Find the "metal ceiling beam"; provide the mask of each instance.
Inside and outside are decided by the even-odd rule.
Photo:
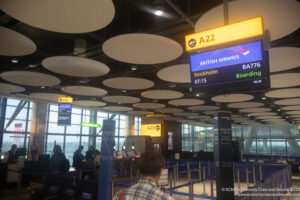
[[[189,17],[176,5],[170,0],[164,0],[167,4],[175,10],[185,21],[191,25],[193,26],[191,27],[195,27],[195,23],[189,19]]]

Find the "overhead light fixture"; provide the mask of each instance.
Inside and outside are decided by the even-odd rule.
[[[41,89],[44,89],[46,87],[42,86],[41,85]]]
[[[18,61],[18,58],[12,58],[11,61],[13,63],[18,63],[19,59]]]
[[[122,90],[123,93],[126,93],[128,91],[126,90]]]
[[[263,100],[266,100],[266,97],[262,97]]]
[[[157,16],[162,16],[164,13],[164,9],[165,11],[164,6],[164,4],[162,0],[156,0],[154,3],[154,14]]]
[[[196,96],[199,97],[201,95],[198,93],[196,93]]]
[[[131,66],[131,70],[134,71],[136,71],[137,70],[137,66]]]
[[[281,111],[279,108],[277,111]]]

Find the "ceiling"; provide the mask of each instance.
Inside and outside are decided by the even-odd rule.
[[[183,72],[180,80],[176,81],[177,77],[173,77],[173,81],[167,81],[162,77],[171,72],[159,70],[175,65],[176,70],[183,69],[189,61],[188,55],[184,50],[184,36],[195,32],[194,27],[197,21],[212,9],[222,4],[223,0],[188,0],[184,1],[176,0],[162,0],[166,14],[162,16],[153,15],[153,4],[158,1],[140,0],[135,1],[129,0],[112,0],[115,14],[111,22],[102,29],[85,33],[62,33],[41,29],[23,22],[0,3],[0,22],[0,26],[13,30],[29,38],[36,46],[36,51],[30,55],[20,56],[0,56],[0,73],[14,71],[23,71],[17,76],[21,82],[11,82],[6,76],[1,75],[0,83],[19,85],[7,95],[6,89],[1,89],[11,87],[7,85],[0,86],[0,90],[3,95],[17,96],[29,99],[35,99],[40,97],[32,93],[48,93],[61,94],[73,97],[78,106],[86,105],[82,100],[87,100],[86,104],[94,108],[125,113],[143,113],[154,112],[159,117],[167,115],[168,119],[186,123],[207,125],[212,123],[211,114],[215,111],[232,111],[234,119],[234,123],[244,125],[273,123],[277,124],[290,123],[300,123],[299,112],[300,99],[293,99],[300,97],[300,66],[299,59],[295,58],[296,66],[280,70],[274,70],[270,75],[275,77],[271,82],[273,89],[261,91],[239,92],[238,94],[248,94],[249,98],[243,99],[243,95],[214,101],[213,97],[221,94],[197,94],[190,91],[190,82]],[[122,50],[119,56],[123,56],[122,52],[127,53],[140,46],[145,44],[145,52],[151,51],[150,47],[155,45],[156,41],[162,39],[153,35],[164,36],[163,41],[170,46],[170,56],[157,52],[161,62],[155,63],[156,57],[151,58],[145,63],[141,57],[134,57],[135,54],[145,53],[137,50],[131,58],[129,54],[123,58],[113,57],[109,52],[115,49],[114,45],[118,45]],[[271,42],[271,50],[280,47],[300,47],[300,27],[285,36]],[[46,76],[36,82],[34,76],[26,75],[26,72],[37,72],[51,75],[59,79],[52,82]],[[86,41],[86,49],[80,53],[75,53],[74,45],[77,38]],[[250,113],[260,113],[264,116],[276,115],[280,118],[271,118],[258,117]],[[149,39],[148,43],[143,44],[144,40],[135,41],[141,34]],[[80,71],[76,71],[78,62],[87,67]],[[285,66],[283,59],[273,59],[275,63]],[[118,36],[114,43],[108,40],[120,35],[126,36],[126,40]],[[154,103],[143,107],[134,105],[140,103]],[[283,99],[292,99],[292,103],[278,102]],[[283,89],[277,92],[278,97],[274,97],[272,91],[278,89]],[[69,56],[83,58],[78,60],[60,56]],[[101,65],[101,71],[93,61],[99,61]],[[22,83],[27,77],[31,83],[27,84]],[[296,94],[284,98],[281,94]],[[18,58],[18,63],[11,62],[13,58]],[[288,88],[296,91],[291,92],[282,90]],[[51,64],[51,59],[44,59],[57,56]],[[283,109],[287,106],[295,106],[288,110]],[[133,45],[126,52],[126,45]],[[177,99],[189,99],[181,101],[173,102]],[[48,67],[43,66],[46,62],[50,63]],[[59,62],[58,68],[52,65]],[[231,105],[240,102],[246,102],[243,104]],[[198,115],[193,118],[190,113]],[[123,62],[118,59],[129,59]],[[43,95],[42,99],[50,99]],[[271,111],[265,111],[261,108],[269,109]],[[99,103],[93,103],[89,101],[98,101]],[[134,111],[149,111],[147,112],[132,112]],[[66,73],[58,72],[63,69]],[[39,81],[47,84],[41,85]],[[245,111],[240,109],[253,109]],[[164,49],[161,53],[168,52]],[[75,88],[69,86],[80,86]],[[132,62],[135,59],[139,61]],[[143,79],[147,79],[146,83]]]

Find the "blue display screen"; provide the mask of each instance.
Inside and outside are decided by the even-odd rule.
[[[59,104],[59,109],[72,109],[72,104]]]
[[[257,61],[259,61],[263,59],[262,52],[262,46],[261,41],[257,41],[255,42],[249,43],[230,47],[213,51],[198,54],[192,55],[190,56],[190,60],[191,70],[192,72],[209,69],[235,65],[245,63]]]

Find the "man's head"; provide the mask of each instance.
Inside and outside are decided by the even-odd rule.
[[[89,148],[90,151],[94,152],[95,150],[95,148],[92,144]]]
[[[11,150],[14,151],[17,149],[17,145],[15,144],[14,143],[11,147]]]
[[[81,145],[80,145],[78,149],[79,149],[80,152],[85,148]]]
[[[159,178],[162,170],[164,166],[164,158],[162,154],[158,152],[150,151],[151,152],[146,152],[142,154],[139,160],[139,168],[140,172],[142,175],[143,176],[158,177],[159,180]]]

